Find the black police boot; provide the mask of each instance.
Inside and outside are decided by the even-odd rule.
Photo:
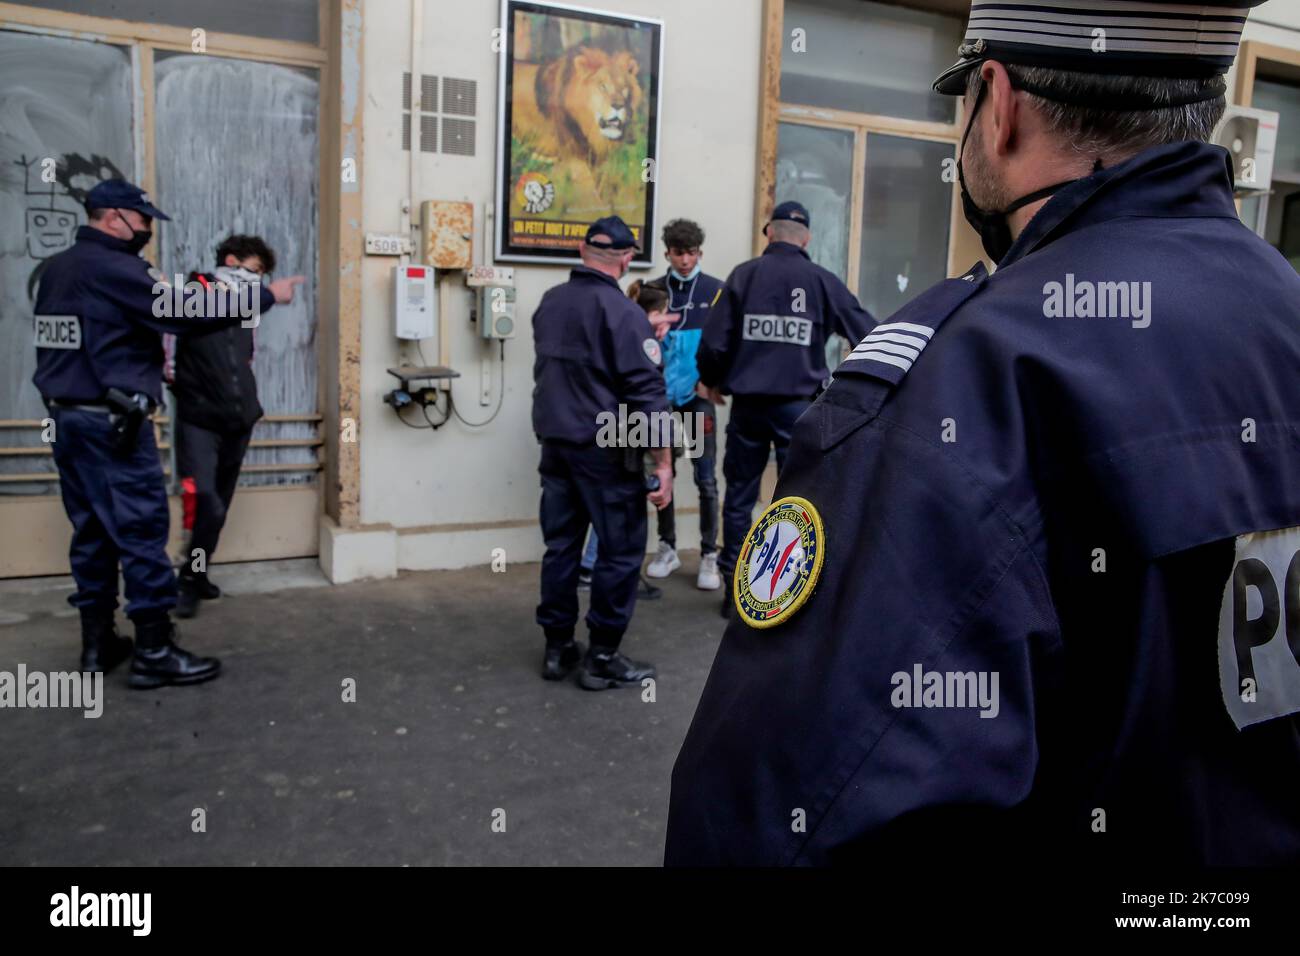
[[[81,609],[82,648],[80,671],[93,673],[110,671],[131,655],[133,645],[131,640],[118,635],[116,628],[113,610],[91,609]]]
[[[151,689],[170,684],[183,685],[203,682],[219,675],[221,668],[220,661],[214,658],[199,657],[180,648],[175,644],[176,632],[175,626],[167,616],[160,619],[136,622],[136,644],[128,685],[135,689]]]
[[[546,647],[543,658],[542,675],[545,680],[557,681],[564,679],[581,660],[582,647],[575,642],[572,626],[543,628],[546,640]]]
[[[730,620],[734,612],[734,600],[732,590],[732,585],[731,576],[726,574],[722,574],[722,595],[720,609],[720,616],[726,620]]]
[[[545,650],[542,671],[543,678],[550,681],[557,681],[565,679],[582,658],[583,646],[571,639],[567,643],[557,644],[548,644]]]
[[[192,618],[198,613],[200,600],[215,600],[221,596],[220,588],[210,581],[204,571],[198,573],[182,571],[178,576],[178,599],[176,609],[176,616],[183,619]]]
[[[593,645],[586,656],[579,678],[580,686],[588,690],[601,690],[638,685],[644,680],[656,676],[656,669],[650,664],[631,660],[617,651],[607,647],[603,648]]]

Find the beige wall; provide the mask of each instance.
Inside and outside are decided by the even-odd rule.
[[[531,429],[532,364],[531,315],[544,290],[567,279],[568,267],[514,264],[518,295],[519,333],[505,345],[505,404],[493,424],[475,431],[454,420],[434,433],[404,427],[380,397],[396,384],[385,370],[404,361],[423,365],[414,349],[402,345],[392,334],[390,274],[394,258],[368,256],[363,263],[361,406],[361,527],[392,526],[397,567],[451,567],[486,562],[493,547],[507,547],[510,560],[537,559],[543,548],[536,520],[539,490],[536,472],[538,448]],[[699,220],[707,231],[704,268],[723,277],[750,250],[759,82],[760,5],[752,0],[602,0],[598,8],[665,21],[660,140],[658,223],[682,214]],[[476,208],[475,255],[482,262],[482,214],[494,199],[498,55],[492,51],[492,30],[499,26],[499,5],[487,0],[424,0],[423,74],[477,79],[479,101],[475,158],[416,152],[421,187],[417,199],[469,200]],[[397,232],[406,191],[408,154],[401,149],[401,74],[409,68],[409,3],[398,0],[367,0],[365,6],[364,231]],[[478,401],[480,365],[490,361],[495,399],[500,369],[497,343],[482,344],[469,320],[469,296],[457,274],[452,274],[453,292],[445,325],[450,331],[450,364],[465,376],[454,385],[459,409],[469,420],[483,420],[493,411]],[[684,508],[696,506],[692,482],[685,475],[677,486]],[[437,364],[437,341],[422,343],[428,363]],[[661,273],[662,251],[655,236],[656,268],[646,275]],[[687,517],[681,530],[688,546],[694,523]]]

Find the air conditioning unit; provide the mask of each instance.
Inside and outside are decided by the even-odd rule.
[[[1272,111],[1229,105],[1212,138],[1212,142],[1227,149],[1232,156],[1234,175],[1234,189],[1239,192],[1267,192],[1270,188],[1277,137],[1279,113]]]

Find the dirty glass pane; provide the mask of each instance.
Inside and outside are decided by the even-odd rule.
[[[848,131],[781,122],[779,128],[775,199],[777,203],[789,200],[800,201],[809,211],[813,228],[808,252],[812,259],[844,280],[847,274],[850,225],[854,134]],[[837,367],[843,351],[839,336],[832,336],[827,344],[827,361],[829,370]]]
[[[316,44],[319,40],[318,0],[222,0],[218,3],[211,0],[38,0],[15,0],[22,5],[116,19],[258,36],[274,39],[298,41]]]
[[[833,272],[843,280],[847,273],[850,222],[854,133],[848,131],[781,122],[779,128],[775,199],[777,203],[792,200],[801,202],[809,211],[813,226],[809,254],[813,260]]]
[[[785,5],[780,98],[782,102],[928,121],[953,122],[956,100],[931,91],[933,79],[956,60],[964,25],[963,19],[862,0],[787,0]]]
[[[952,185],[944,179],[944,160],[956,157],[954,145],[880,134],[869,134],[867,138],[859,294],[862,304],[879,320],[883,320],[929,286],[946,278]]]
[[[156,139],[169,147],[157,150],[157,203],[174,221],[160,224],[162,270],[167,276],[215,268],[215,246],[229,233],[261,235],[277,256],[276,276],[307,275],[292,305],[276,307],[263,317],[256,331],[255,371],[260,399],[267,415],[312,414],[317,408],[316,310],[318,187],[318,78],[315,72],[271,64],[210,56],[158,54],[156,65]],[[311,448],[251,448],[245,464],[311,464],[317,459]],[[255,429],[253,439],[311,438],[317,433],[312,423],[262,423]],[[245,471],[241,484],[284,484],[310,481],[310,471],[254,474]]]
[[[128,49],[96,42],[0,31],[0,420],[40,420],[47,412],[31,381],[36,362],[32,319],[36,284],[46,259],[71,245],[77,226],[86,222],[82,202],[87,191],[100,180],[117,176],[134,179],[131,63]],[[58,492],[56,484],[12,481],[14,475],[54,472],[51,456],[0,454],[0,494],[46,494]],[[37,428],[0,427],[0,448],[49,449]]]
[[[1275,173],[1300,175],[1300,86],[1258,79],[1255,84],[1251,104],[1253,108],[1277,111],[1279,118],[1274,166]]]

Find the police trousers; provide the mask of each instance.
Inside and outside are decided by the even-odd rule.
[[[69,564],[77,587],[68,603],[85,611],[111,613],[118,605],[118,565],[124,578],[128,616],[155,617],[175,606],[177,593],[176,578],[166,551],[170,519],[164,478],[152,425],[147,421],[141,426],[134,449],[114,453],[108,413],[58,407],[49,410],[55,424],[53,451],[64,507],[73,527]]]
[[[541,598],[535,618],[546,634],[548,644],[564,643],[574,635],[579,607],[577,591],[579,567],[588,525],[592,525],[599,540],[586,619],[593,647],[616,649],[629,624],[635,607],[641,565],[645,556],[647,525],[644,474],[625,469],[617,450],[550,440],[542,442],[540,522],[546,546],[541,573]]]
[[[191,567],[197,550],[202,552],[204,568],[213,558],[236,487],[241,467],[252,433],[251,428],[225,432],[213,431],[178,418],[176,425],[177,467],[181,480],[186,520],[191,532],[185,566]]]
[[[775,449],[778,473],[784,464],[795,422],[811,405],[810,399],[734,395],[728,427],[723,472],[726,488],[723,510],[723,546],[718,562],[721,573],[729,581],[745,538],[753,522],[753,513],[770,450]]]

